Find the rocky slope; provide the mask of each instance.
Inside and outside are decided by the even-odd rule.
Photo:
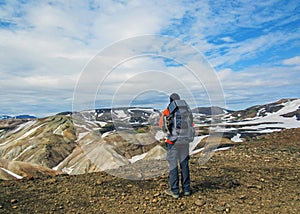
[[[159,177],[147,180],[135,181],[118,178],[104,172],[85,174],[73,176],[65,175],[45,178],[33,178],[14,181],[0,181],[0,213],[180,213],[299,213],[300,205],[299,179],[300,175],[300,129],[290,129],[279,132],[264,135],[243,143],[229,150],[217,152],[205,165],[198,165],[199,153],[192,157],[190,163],[193,195],[174,199],[164,194],[164,190],[168,188],[168,177],[167,173]]]
[[[3,159],[21,161],[40,165],[51,168],[55,166],[59,162],[66,158],[69,154],[76,146],[75,141],[76,137],[73,130],[73,125],[70,118],[61,116],[52,116],[47,118],[22,121],[17,120],[17,122],[11,121],[6,128],[4,133],[1,133],[0,144],[0,157]],[[7,121],[1,121],[3,128]],[[10,124],[18,124],[14,127]]]
[[[24,177],[33,177],[48,176],[52,176],[60,174],[58,171],[49,169],[50,168],[39,166],[41,165],[36,164],[32,164],[24,162],[16,161],[11,161],[4,159],[0,159],[0,178],[2,178],[5,180],[11,180],[20,179]],[[13,173],[13,172],[17,172],[18,174]]]
[[[39,165],[49,169],[54,169],[60,172],[72,174],[80,174],[88,172],[93,172],[105,170],[109,168],[115,168],[130,163],[129,159],[135,156],[149,151],[159,143],[151,133],[143,133],[143,126],[132,134],[124,132],[105,132],[101,134],[102,129],[106,130],[107,122],[90,121],[86,118],[78,120],[66,115],[57,115],[45,118],[29,120],[21,119],[0,120],[0,158],[9,162],[11,166],[15,164],[15,161]],[[11,172],[20,176],[21,171],[15,166]],[[3,171],[0,175],[0,179],[10,179]],[[0,167],[10,171],[6,166],[0,162]],[[85,112],[83,114],[90,114]],[[130,141],[139,142],[134,143]]]
[[[258,105],[250,107],[244,110],[238,111],[233,112],[232,115],[234,117],[237,119],[241,119],[245,120],[246,119],[258,117],[258,116],[263,117],[276,112],[280,110],[286,106],[288,104],[297,100],[297,99],[293,98],[295,99],[282,99],[272,103],[262,105]],[[300,117],[297,117],[298,121],[299,120],[298,118]],[[296,114],[292,115],[295,116]],[[283,116],[285,116],[284,113]]]

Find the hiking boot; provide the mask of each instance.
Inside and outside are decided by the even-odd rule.
[[[184,192],[184,196],[190,196],[191,194],[191,192],[189,190],[188,192]]]
[[[179,194],[176,194],[174,193],[170,190],[165,190],[165,193],[170,196],[171,196],[176,199],[178,199],[179,198]]]

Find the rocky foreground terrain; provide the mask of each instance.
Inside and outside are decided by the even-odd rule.
[[[50,177],[27,178],[11,181],[0,181],[0,213],[300,213],[300,191],[299,187],[300,177],[300,128],[286,130],[256,137],[225,151],[219,151],[204,165],[199,165],[198,161],[200,153],[192,157],[190,163],[193,195],[174,199],[164,194],[164,190],[168,188],[168,173],[153,179],[137,181],[127,180],[113,176],[105,172],[101,172],[79,175],[59,175]]]

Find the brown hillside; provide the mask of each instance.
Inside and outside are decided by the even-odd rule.
[[[168,174],[156,178],[144,181],[131,181],[112,176],[104,172],[73,176],[59,175],[54,177],[13,181],[0,181],[0,213],[300,213],[300,192],[299,187],[300,169],[300,129],[290,129],[260,137],[236,146],[229,150],[217,152],[205,165],[198,165],[199,154],[192,157],[190,163],[193,195],[174,199],[165,195],[164,191],[168,186]]]

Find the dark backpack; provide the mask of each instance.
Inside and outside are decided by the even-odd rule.
[[[183,100],[174,100],[169,104],[168,108],[170,115],[168,118],[168,126],[169,132],[171,136],[171,141],[176,141],[180,140],[182,142],[192,142],[194,139],[195,134],[195,130],[193,126],[193,116],[191,111],[187,103]]]

